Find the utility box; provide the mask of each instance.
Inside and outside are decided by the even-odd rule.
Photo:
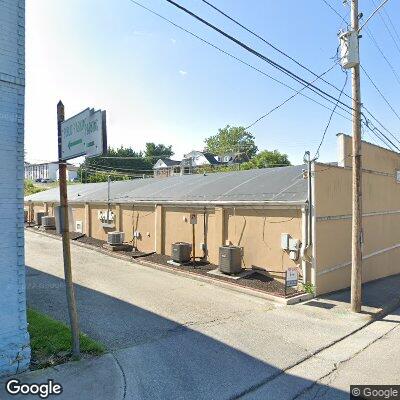
[[[342,33],[339,35],[340,47],[340,56],[341,56],[340,60],[341,66],[345,69],[349,69],[354,67],[359,64],[359,45],[358,32],[353,30]]]
[[[42,224],[42,218],[46,216],[48,214],[44,212],[37,212],[35,216],[35,221],[37,226],[41,226]]]
[[[184,242],[177,242],[172,244],[172,250],[171,252],[173,261],[175,261],[181,263],[185,262],[189,262],[191,258],[192,246],[191,244]]]
[[[281,236],[281,249],[284,250],[289,250],[289,246],[290,236],[288,233],[282,233]]]
[[[56,228],[57,233],[62,234],[63,218],[61,211],[61,206],[57,206],[54,208],[54,212]],[[75,228],[74,220],[73,215],[72,209],[69,205],[68,208],[68,212],[69,226],[68,230],[69,232],[73,232]]]
[[[242,269],[241,266],[241,248],[237,246],[221,246],[219,249],[219,268],[220,272],[231,275],[231,274],[235,274],[240,273]]]

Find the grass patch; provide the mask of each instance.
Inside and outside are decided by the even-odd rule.
[[[34,369],[42,368],[59,364],[69,361],[71,358],[71,332],[68,326],[45,315],[32,309],[28,309],[27,313],[29,326],[28,329],[30,334],[32,355],[31,367]],[[80,345],[82,355],[99,355],[105,352],[105,347],[101,344],[92,339],[81,332],[80,337]]]

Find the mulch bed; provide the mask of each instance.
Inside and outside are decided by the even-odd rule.
[[[188,272],[195,274],[206,276],[213,279],[227,282],[241,286],[254,289],[280,297],[285,297],[285,288],[283,283],[269,276],[267,272],[260,271],[259,269],[251,275],[235,280],[222,276],[210,275],[209,272],[218,268],[218,266],[204,261],[196,261],[195,265],[189,263],[186,265],[178,265],[168,264],[172,257],[155,253],[147,255],[139,251],[125,251],[111,252],[108,253],[115,253],[132,257],[133,262],[142,260],[157,264],[166,266],[170,268]],[[98,248],[102,248],[106,241],[85,236],[76,239],[76,241]],[[294,288],[287,288],[286,297],[291,297],[305,292],[299,291]],[[61,236],[54,230],[48,230],[44,232],[57,236]],[[70,232],[71,240],[80,235],[80,233]]]

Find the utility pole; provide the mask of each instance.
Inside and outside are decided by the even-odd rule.
[[[351,282],[351,310],[358,313],[361,312],[361,304],[362,290],[361,286],[362,280],[362,249],[361,245],[362,231],[362,173],[361,150],[361,105],[360,82],[360,62],[352,67],[352,105],[353,111],[352,134],[352,224],[352,259]],[[359,29],[359,21],[358,0],[351,0],[351,30],[357,33],[357,42],[359,43],[358,33]]]
[[[61,142],[61,124],[64,120],[64,104],[60,101],[57,105],[57,117],[58,139],[59,173],[60,203],[62,241],[63,251],[64,271],[66,288],[67,302],[72,335],[72,353],[73,357],[78,358],[80,357],[79,331],[78,316],[75,296],[72,277],[69,230],[68,200],[67,193],[66,171],[67,169],[66,160],[62,159]]]

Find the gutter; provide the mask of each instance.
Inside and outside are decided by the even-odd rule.
[[[302,208],[307,203],[303,201],[259,201],[261,200],[253,201],[237,201],[205,200],[201,201],[193,200],[182,200],[178,201],[174,200],[158,201],[138,200],[132,199],[128,201],[122,201],[119,199],[115,199],[114,201],[110,201],[110,204],[133,204],[131,203],[147,205],[178,205],[182,206],[189,205],[195,205],[202,206],[207,205],[212,206],[216,205],[221,206],[225,205],[230,206],[265,206],[298,208]],[[83,204],[87,203],[92,204],[107,204],[107,200],[97,201],[91,201],[87,199],[83,199],[80,201],[69,200],[70,205],[77,204]],[[51,202],[55,204],[59,203],[49,199],[47,200],[25,200],[24,203],[32,202],[33,203],[42,203]]]

